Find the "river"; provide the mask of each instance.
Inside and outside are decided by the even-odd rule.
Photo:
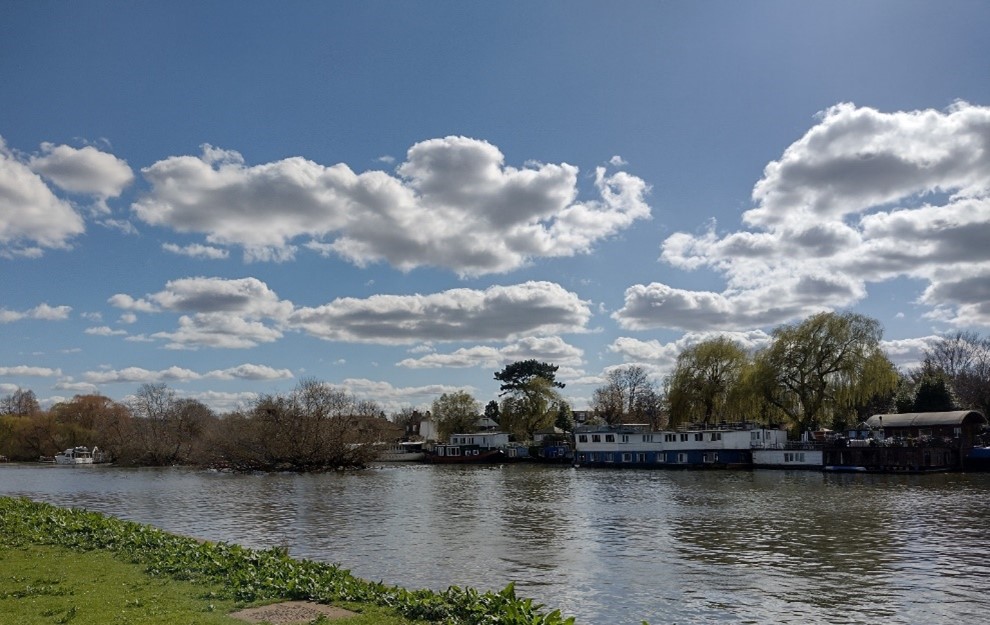
[[[97,511],[187,535],[257,547],[287,546],[292,556],[338,563],[362,578],[413,588],[445,589],[449,584],[497,591],[513,580],[519,594],[576,617],[579,625],[734,623],[982,623],[990,606],[990,552],[987,548],[990,474],[851,475],[774,471],[616,471],[525,465],[459,467],[395,463],[361,471],[311,475],[239,475],[183,469],[131,469],[0,464],[0,493]]]

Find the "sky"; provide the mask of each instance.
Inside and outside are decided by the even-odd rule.
[[[659,384],[683,348],[722,333],[754,351],[766,345],[773,329],[822,311],[857,312],[880,321],[889,357],[901,368],[916,367],[929,340],[948,332],[990,330],[990,5],[976,0],[687,1],[403,2],[69,2],[0,0],[0,395],[31,389],[44,406],[92,392],[125,402],[144,383],[162,383],[223,413],[249,404],[258,394],[287,392],[302,380],[317,379],[379,403],[388,413],[427,406],[443,393],[466,389],[483,405],[499,395],[494,373],[510,362],[532,358],[557,365],[564,396],[575,409],[585,409],[608,370],[633,363],[645,367]]]

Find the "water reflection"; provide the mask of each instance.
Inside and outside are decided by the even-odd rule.
[[[442,589],[451,584],[495,590],[514,580],[520,593],[579,617],[579,623],[744,623],[899,623],[980,622],[990,603],[983,592],[990,578],[984,545],[990,475],[881,476],[823,474],[811,472],[689,472],[592,470],[524,465],[485,467],[385,466],[367,471],[313,475],[236,475],[175,469],[124,470],[107,467],[0,466],[0,493],[27,496],[63,505],[84,507],[207,539],[232,541],[254,547],[287,546],[292,555],[338,563],[362,577],[412,587]]]

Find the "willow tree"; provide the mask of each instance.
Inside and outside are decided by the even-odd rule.
[[[756,357],[757,383],[767,401],[782,411],[799,431],[830,424],[835,420],[843,421],[860,406],[865,405],[878,395],[893,392],[899,382],[896,370],[881,348],[882,328],[877,320],[854,313],[841,314],[828,312],[816,314],[799,324],[778,327],[773,332],[772,343]]]
[[[725,337],[718,337],[704,341],[686,349],[679,354],[675,367],[669,378],[668,400],[670,404],[670,415],[672,423],[691,421],[711,422],[737,416],[730,399],[736,392],[749,359],[745,350],[733,341]]]
[[[569,412],[569,408],[560,395],[554,388],[554,384],[541,376],[535,376],[523,383],[502,401],[500,409],[500,428],[515,435],[516,440],[527,441],[533,440],[535,432],[554,426],[563,411]]]

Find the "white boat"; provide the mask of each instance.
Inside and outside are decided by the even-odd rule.
[[[84,464],[93,464],[97,448],[94,447],[92,451],[83,446],[78,446],[73,448],[69,448],[55,455],[55,464],[71,465]]]
[[[423,448],[424,442],[402,442],[390,446],[383,450],[378,458],[378,462],[411,462],[424,460],[426,454]]]

